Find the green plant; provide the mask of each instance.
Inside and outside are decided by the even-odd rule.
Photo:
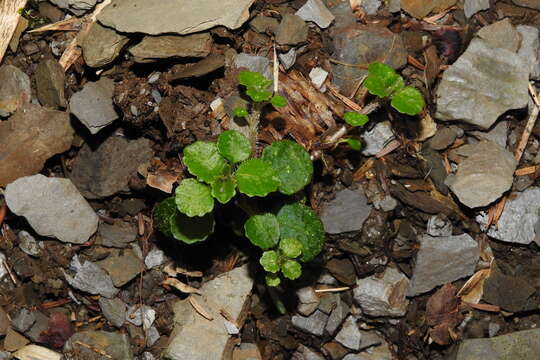
[[[154,224],[164,234],[189,244],[203,241],[213,232],[215,223],[213,212],[218,203],[225,204],[232,200],[238,192],[241,197],[237,203],[248,201],[253,197],[263,197],[273,192],[279,192],[285,195],[292,195],[302,190],[311,180],[313,173],[313,165],[309,155],[298,143],[288,140],[276,141],[264,149],[260,158],[253,158],[254,151],[251,140],[235,130],[228,130],[219,135],[217,142],[197,141],[184,149],[183,161],[193,178],[186,178],[177,187],[174,195],[157,204],[154,210]],[[260,263],[268,273],[267,285],[275,286],[280,283],[279,271],[287,278],[293,280],[301,276],[301,266],[299,261],[308,262],[321,252],[324,242],[324,231],[321,221],[312,209],[298,201],[280,206],[276,212],[255,212],[248,210],[249,217],[244,226],[245,235],[255,245],[263,250]],[[245,73],[240,73],[240,83],[245,85],[256,105],[263,101],[278,102],[283,101],[266,90],[268,83],[264,77]],[[244,109],[249,116],[253,114]],[[241,206],[244,210],[250,206]]]
[[[364,86],[368,89],[369,93],[378,97],[376,101],[367,105],[362,111],[362,113],[354,112],[346,112],[343,117],[346,123],[350,125],[354,128],[364,126],[369,120],[368,114],[378,108],[384,99],[389,99],[392,107],[401,113],[413,116],[419,114],[425,106],[425,103],[422,95],[415,87],[406,86],[403,78],[392,68],[382,63],[373,63],[368,66],[368,75],[364,82]],[[354,150],[361,150],[361,142],[357,139],[345,136],[348,131],[343,127],[341,132],[332,139],[334,144],[346,143]]]

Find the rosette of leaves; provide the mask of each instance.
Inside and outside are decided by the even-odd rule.
[[[246,95],[248,95],[251,100],[257,103],[262,102],[269,102],[276,107],[283,107],[287,105],[287,100],[283,97],[279,95],[275,95],[269,90],[272,84],[271,80],[266,79],[263,75],[258,72],[246,71],[241,71],[238,76],[239,83],[246,87]],[[235,116],[246,116],[247,112],[245,109],[239,108],[235,110]]]
[[[364,85],[370,93],[381,98],[390,98],[390,102],[391,106],[401,113],[411,115],[416,115],[420,113],[424,107],[425,103],[422,95],[415,87],[406,86],[402,77],[391,67],[382,63],[373,63],[368,66],[368,75],[364,83]]]
[[[254,215],[247,220],[244,227],[246,237],[255,245],[264,250],[259,262],[268,273],[266,280],[268,286],[277,286],[280,282],[279,271],[286,278],[294,280],[301,276],[301,262],[309,262],[319,254],[323,248],[325,236],[322,222],[312,209],[300,203],[294,203],[282,206],[277,214],[269,213]]]

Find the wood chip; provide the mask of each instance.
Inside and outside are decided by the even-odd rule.
[[[199,290],[184,283],[175,278],[166,278],[162,283],[162,285],[167,285],[171,286],[184,293],[190,294],[194,293],[200,295],[201,294]]]
[[[176,277],[179,274],[185,275],[191,277],[202,277],[203,273],[200,271],[191,271],[178,266],[175,266],[174,263],[168,263],[170,264],[166,265],[163,271],[172,277]]]
[[[27,0],[0,0],[0,64],[2,61],[8,46],[16,29],[19,22],[20,16],[20,9],[22,9],[26,6]]]
[[[495,305],[487,304],[475,304],[464,302],[462,302],[463,304],[475,309],[476,309],[489,312],[500,312],[500,307]]]
[[[205,309],[195,298],[194,296],[190,296],[188,299],[190,303],[197,312],[202,316],[208,320],[211,321],[214,319],[210,312]]]
[[[479,303],[483,295],[483,286],[486,278],[489,276],[491,269],[483,269],[476,272],[462,287],[457,294],[464,302],[475,304]]]

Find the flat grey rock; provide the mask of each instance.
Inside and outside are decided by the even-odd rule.
[[[363,141],[363,145],[362,154],[365,156],[372,156],[376,154],[381,151],[384,147],[394,136],[390,123],[387,121],[377,123],[371,130],[365,132],[362,136]]]
[[[19,232],[18,237],[20,241],[19,246],[22,251],[31,256],[38,257],[41,255],[42,248],[40,247],[40,243],[28,232],[24,230]]]
[[[78,16],[82,15],[92,9],[93,9],[96,4],[103,0],[49,0],[58,7],[69,11]]]
[[[70,176],[73,182],[85,197],[90,198],[97,198],[106,197],[122,191],[127,191],[130,178],[136,174],[139,166],[152,158],[153,152],[151,148],[151,143],[149,140],[142,138],[135,140],[129,140],[120,136],[111,136],[95,149],[86,144],[82,148],[79,152],[73,163],[73,168]]]
[[[77,255],[75,255],[71,262],[68,272],[63,270],[66,279],[70,285],[82,291],[84,291],[94,295],[101,295],[108,298],[114,298],[119,291],[119,289],[115,288],[109,275],[99,266],[89,261],[80,261]]]
[[[528,7],[533,9],[540,10],[540,3],[537,1],[539,0],[512,0],[513,3],[519,6]]]
[[[451,236],[453,227],[451,221],[445,216],[441,214],[431,216],[428,220],[427,227],[426,231],[428,235],[435,237]]]
[[[141,63],[151,62],[161,59],[180,57],[193,57],[200,58],[209,55],[212,45],[212,38],[208,32],[182,36],[178,35],[145,36],[140,43],[130,48],[129,51],[133,56],[135,61]]]
[[[472,40],[467,49],[450,68],[443,73],[443,78],[437,90],[437,107],[436,118],[445,121],[460,120],[487,130],[503,113],[509,110],[527,107],[529,69],[522,59],[514,52],[492,46],[484,40],[476,38]]]
[[[385,27],[375,27],[358,24],[354,24],[355,17],[352,25],[346,26],[348,21],[347,16],[352,16],[352,12],[348,3],[345,3],[342,10],[347,13],[343,15],[338,15],[334,12],[336,18],[334,26],[333,45],[335,51],[332,58],[346,65],[332,63],[333,82],[335,86],[339,88],[343,94],[351,94],[356,88],[359,81],[367,74],[367,70],[352,66],[349,64],[367,64],[381,60],[381,54],[387,54],[385,63],[395,69],[399,69],[405,65],[407,61],[407,52],[401,35],[393,33]]]
[[[420,240],[420,248],[416,256],[416,261],[407,295],[410,297],[425,293],[440,285],[452,282],[472,274],[478,261],[480,252],[477,243],[472,237],[467,234],[462,235],[441,237],[432,237],[428,235],[424,235]]]
[[[483,27],[478,31],[477,36],[489,43],[492,47],[503,48],[516,53],[521,44],[521,37],[516,28],[511,23],[509,17],[491,24]]]
[[[0,88],[0,116],[7,116],[23,106],[26,103],[30,102],[31,96],[31,86],[30,79],[27,74],[22,71],[18,68],[12,65],[2,65],[0,68]]]
[[[114,326],[118,328],[122,327],[126,319],[126,309],[127,305],[119,298],[108,299],[102,296],[98,301],[103,314],[108,321]]]
[[[540,351],[540,329],[533,329],[531,330],[524,330],[490,338],[465,339],[460,345],[457,353],[456,360],[487,360],[485,359],[496,360],[516,359],[525,360],[536,360]]]
[[[146,268],[149,269],[159,266],[167,262],[168,258],[163,250],[154,247],[146,256],[144,260]]]
[[[107,258],[96,263],[99,266],[105,269],[110,276],[113,283],[116,287],[121,287],[136,277],[143,269],[143,264],[141,259],[137,256],[133,250],[129,249],[124,249],[120,250],[114,249]]]
[[[240,53],[235,55],[233,64],[237,68],[245,68],[250,71],[258,72],[264,75],[268,79],[272,78],[272,74],[270,66],[270,62],[268,58],[261,56],[253,55],[245,53]]]
[[[517,163],[512,153],[498,145],[488,141],[482,141],[474,145],[470,145],[467,150],[471,154],[467,158],[461,161],[455,174],[447,176],[445,183],[458,198],[461,203],[471,208],[487,206],[499,198],[512,187],[513,176]]]
[[[275,40],[278,44],[283,45],[297,45],[303,43],[307,41],[308,33],[308,26],[300,16],[291,14],[284,15],[276,32]]]
[[[482,131],[474,131],[469,133],[480,140],[487,140],[492,142],[504,148],[506,148],[507,141],[508,137],[508,121],[500,121],[490,130],[486,132]]]
[[[308,286],[309,287],[303,287],[296,291],[296,294],[298,298],[299,303],[297,309],[300,314],[304,316],[308,316],[316,310],[320,303],[320,299],[318,295],[317,295],[312,287]]]
[[[341,360],[394,360],[395,358],[389,348],[389,344],[385,340],[381,338],[382,344],[365,350],[356,354],[348,354]]]
[[[489,0],[465,0],[464,7],[465,17],[469,18],[478,12],[484,10],[489,9],[490,5],[490,4]]]
[[[153,35],[168,33],[174,33],[184,35],[203,31],[221,25],[231,29],[238,29],[249,17],[249,8],[255,0],[201,0],[194,2],[190,0],[169,0],[165,2],[161,0],[113,0],[110,4],[104,8],[98,16],[98,20],[106,26],[114,28],[120,32],[138,32]]]
[[[45,59],[40,62],[36,68],[35,72],[35,76],[37,95],[41,105],[53,108],[65,108],[67,104],[65,97],[65,93],[64,89],[65,83],[65,77],[63,68],[55,59]]]
[[[314,335],[319,336],[323,335],[326,324],[328,320],[328,315],[317,309],[314,313],[307,317],[299,315],[293,315],[291,319],[293,326],[307,333]]]
[[[378,11],[382,4],[382,0],[364,0],[361,5],[367,15],[376,15]]]
[[[492,226],[488,231],[489,236],[501,241],[527,245],[534,241],[540,244],[540,228],[539,223],[540,217],[539,213],[540,209],[540,188],[536,187],[531,187],[511,198],[507,202],[501,216],[498,221],[496,226]]]
[[[308,347],[307,347],[303,345],[299,345],[292,357],[292,360],[325,360],[325,358]]]
[[[357,231],[361,230],[363,224],[371,212],[372,207],[368,204],[367,199],[361,191],[357,190],[355,191],[347,189],[343,189],[337,193],[335,198],[323,206],[321,213],[321,220],[327,233],[336,234],[353,231]]]
[[[11,326],[16,330],[23,333],[30,329],[30,327],[34,324],[36,320],[36,316],[35,312],[32,312],[25,308],[20,309],[12,319]]]
[[[540,80],[540,38],[539,31],[536,27],[532,26],[522,25],[517,25],[517,30],[521,36],[521,43],[520,47],[518,51],[518,55],[522,58],[529,68],[530,74],[531,79],[536,80]]]
[[[204,284],[200,289],[202,296],[196,296],[196,301],[213,317],[213,321],[209,321],[196,312],[187,299],[174,304],[175,320],[175,327],[171,336],[171,340],[167,348],[164,352],[164,359],[183,360],[187,359],[194,360],[221,359],[224,353],[232,351],[233,342],[224,324],[220,309],[224,310],[231,316],[231,320],[241,327],[247,314],[242,311],[253,287],[253,282],[247,264],[219,276]]]
[[[326,325],[325,329],[329,334],[333,335],[337,329],[350,312],[350,308],[345,302],[341,300],[339,295],[335,297],[335,308],[331,312]]]
[[[108,224],[104,222],[99,224],[98,231],[98,237],[96,241],[96,244],[107,247],[123,248],[128,247],[129,243],[135,241],[138,233],[138,230],[136,226],[130,223],[122,221],[117,221],[111,224]]]
[[[114,91],[114,81],[105,77],[96,82],[89,82],[84,85],[83,89],[73,94],[70,100],[70,112],[78,118],[88,129],[90,133],[95,134],[119,117],[114,108],[112,99]]]
[[[98,331],[79,331],[72,336],[66,343],[64,347],[64,354],[77,354],[76,356],[82,359],[112,359],[133,360],[134,358],[128,335],[114,332]],[[96,357],[96,350],[98,350],[110,356],[109,357],[99,356]],[[82,343],[88,346],[80,345]]]
[[[317,24],[321,28],[327,28],[332,22],[335,18],[334,16],[328,9],[322,0],[307,0],[305,4],[296,12],[296,15],[300,17],[305,21],[311,21]]]
[[[123,48],[128,43],[129,38],[118,33],[114,30],[103,26],[97,22],[93,22],[87,34],[83,39],[81,43],[81,47],[83,51],[83,56],[85,61],[88,66],[97,68],[102,67],[111,63],[117,58]]]
[[[354,316],[348,316],[342,326],[341,330],[337,334],[334,339],[334,340],[338,342],[344,346],[352,350],[359,350],[361,342],[361,333],[357,324]]]
[[[369,277],[357,280],[357,287],[353,290],[355,302],[360,306],[362,312],[370,316],[380,316],[399,317],[404,315],[409,302],[406,298],[406,292],[409,285],[409,281],[406,276],[396,269],[392,267],[387,267],[383,273],[373,275]]]
[[[279,25],[279,21],[275,18],[270,17],[259,14],[249,22],[250,28],[257,32],[262,33],[275,33]]]
[[[40,174],[24,177],[18,179],[7,186],[5,192],[6,202],[11,211],[20,216],[24,216],[35,231],[40,235],[54,237],[62,241],[77,244],[81,244],[87,241],[91,235],[95,233],[98,223],[98,218],[94,211],[69,179],[55,178],[48,178]]]

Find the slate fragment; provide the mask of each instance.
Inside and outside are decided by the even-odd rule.
[[[291,14],[287,14],[283,16],[283,17],[279,26],[277,30],[275,39],[278,44],[283,45],[297,45],[306,41],[307,41],[308,31],[308,26],[300,16]]]
[[[54,237],[64,242],[79,244],[85,243],[96,230],[98,223],[98,218],[94,211],[69,179],[55,178],[48,178],[40,174],[31,176],[23,177],[18,179],[7,186],[5,192],[5,198],[8,206],[12,212],[20,216],[24,216],[35,231],[40,235]]]
[[[137,170],[140,165],[150,160],[153,154],[150,141],[143,138],[135,140],[129,140],[120,136],[111,136],[97,147],[94,149],[87,144],[83,146],[73,163],[73,169],[70,175],[73,182],[85,197],[92,199],[110,196],[118,192],[127,190],[129,179],[137,173]]]
[[[115,288],[109,275],[104,270],[94,263],[89,261],[80,261],[78,255],[75,255],[72,260],[68,271],[63,270],[64,276],[70,285],[82,291],[95,295],[101,295],[108,298],[114,298],[119,291],[119,289]]]
[[[124,333],[100,331],[90,331],[86,330],[75,333],[66,343],[64,347],[64,353],[71,354],[75,354],[82,359],[96,359],[103,360],[107,359],[130,360],[134,359],[133,353],[128,335]],[[102,356],[96,357],[96,349],[108,355],[108,357]],[[80,345],[82,343],[88,346]]]
[[[111,63],[117,58],[123,47],[128,43],[129,38],[118,33],[114,30],[103,26],[97,22],[95,22],[90,25],[88,32],[81,42],[81,47],[83,51],[83,56],[85,61],[88,66],[96,68],[102,67]]]
[[[145,63],[167,58],[182,57],[197,57],[201,58],[209,55],[212,45],[212,38],[208,32],[182,36],[175,35],[145,36],[140,43],[130,48],[129,52],[133,55],[136,62]]]
[[[7,120],[0,122],[0,167],[0,186],[4,186],[21,177],[35,174],[42,169],[45,161],[54,155],[68,150],[72,145],[74,131],[71,125],[68,113],[54,110],[46,109],[34,104],[26,104]]]
[[[327,233],[334,234],[353,231],[357,231],[361,230],[363,224],[371,212],[372,207],[367,203],[367,199],[361,191],[355,191],[347,189],[343,189],[337,193],[335,198],[323,206],[321,213],[321,220]]]
[[[65,108],[67,104],[65,97],[64,85],[65,81],[64,71],[61,65],[54,59],[45,59],[40,62],[36,68],[35,73],[37,96],[42,105],[53,108]]]
[[[7,116],[23,106],[23,105],[31,101],[31,86],[30,79],[27,74],[22,71],[18,68],[12,65],[2,65],[0,68],[0,88],[0,116]]]

